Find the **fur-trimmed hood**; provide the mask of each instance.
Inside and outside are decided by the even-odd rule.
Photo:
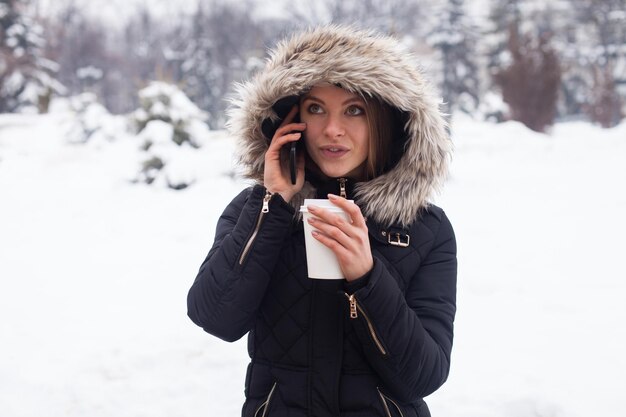
[[[366,98],[375,97],[397,109],[404,125],[404,137],[393,141],[405,150],[395,165],[386,172],[371,180],[356,184],[354,197],[359,203],[365,216],[385,226],[397,223],[407,227],[418,217],[420,209],[427,207],[429,199],[442,185],[445,179],[452,146],[446,130],[445,122],[439,110],[439,101],[432,92],[429,84],[417,67],[414,59],[394,38],[349,27],[329,26],[313,29],[297,34],[279,44],[271,53],[265,68],[249,81],[237,86],[236,95],[229,110],[228,129],[238,142],[238,157],[247,177],[263,184],[264,156],[270,142],[262,130],[262,124],[279,120],[274,105],[282,98],[301,95],[317,84],[329,82]],[[305,197],[310,198],[316,193],[314,188],[308,181],[300,193],[292,199],[291,203],[297,210]]]

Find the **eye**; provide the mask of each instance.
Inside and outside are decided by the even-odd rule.
[[[323,111],[320,105],[316,104],[310,104],[307,109],[309,113],[315,114],[319,114],[323,112]]]
[[[346,114],[350,116],[359,116],[364,114],[365,112],[363,108],[355,105],[351,105],[353,106],[349,106],[346,110]]]

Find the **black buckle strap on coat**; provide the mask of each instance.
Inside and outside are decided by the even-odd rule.
[[[387,236],[387,243],[390,245],[405,248],[410,245],[410,236],[407,230],[392,227],[388,230],[381,233]]]
[[[386,229],[383,228],[368,218],[365,219],[371,236],[380,243],[403,248],[409,247],[411,238],[410,240],[409,228],[403,228],[398,225],[393,225]]]

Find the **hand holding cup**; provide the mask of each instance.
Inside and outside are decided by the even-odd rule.
[[[313,237],[331,250],[336,256],[341,270],[346,280],[351,281],[361,277],[370,271],[373,267],[373,258],[370,247],[368,231],[365,220],[359,207],[354,203],[336,195],[328,194],[329,200],[348,215],[345,217],[324,208],[308,205],[308,211],[314,216],[305,220],[315,229],[312,233]]]

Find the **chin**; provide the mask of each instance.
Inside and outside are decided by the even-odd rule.
[[[348,175],[349,171],[336,168],[333,168],[329,169],[321,169],[322,173],[328,177],[333,178],[337,178],[344,177]]]

